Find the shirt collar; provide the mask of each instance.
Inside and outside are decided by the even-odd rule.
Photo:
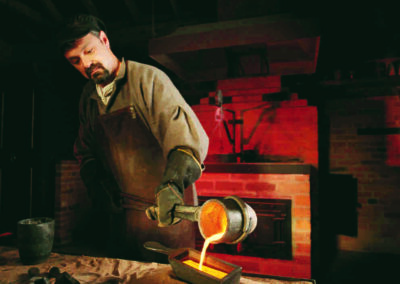
[[[126,63],[123,57],[121,60],[121,61],[117,76],[116,77],[109,85],[111,84],[115,85],[115,83],[116,83],[125,77],[126,69]],[[94,84],[94,91],[90,96],[91,98],[96,99],[101,99],[101,95],[99,94],[98,87],[101,87],[96,84]],[[113,89],[115,89],[114,87]]]

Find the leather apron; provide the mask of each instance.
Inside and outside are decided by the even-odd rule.
[[[152,261],[168,262],[166,258],[160,254],[144,249],[143,243],[147,241],[156,241],[171,248],[188,247],[194,248],[195,242],[195,223],[183,219],[180,223],[167,227],[158,227],[157,222],[149,220],[146,216],[145,209],[155,203],[155,189],[160,183],[166,164],[161,148],[158,142],[146,125],[140,115],[136,110],[133,101],[129,106],[116,111],[98,116],[95,128],[96,135],[101,151],[100,155],[105,166],[109,168],[121,189],[122,203],[125,210],[125,221],[116,223],[125,223],[122,228],[114,228],[115,233],[122,234],[123,249],[125,258]],[[185,204],[197,205],[197,196],[193,185],[186,189],[184,194]],[[125,85],[122,89],[129,88]]]

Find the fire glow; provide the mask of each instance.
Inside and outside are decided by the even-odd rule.
[[[203,265],[205,258],[206,251],[210,243],[215,242],[222,239],[227,229],[228,223],[226,212],[224,207],[220,204],[216,202],[208,202],[202,209],[200,219],[201,229],[204,233],[205,239],[201,254],[200,261],[197,267],[197,263],[191,260],[184,261],[184,263],[201,271],[203,271],[215,277],[220,279],[226,276],[227,273]]]
[[[192,260],[186,260],[182,263],[184,263],[192,267],[211,275],[219,279],[221,279],[227,275],[228,274],[224,272],[207,266],[203,266],[206,251],[208,247],[211,242],[219,240],[224,235],[224,231],[223,233],[216,234],[206,239],[201,253],[200,261],[201,262],[197,263]]]
[[[198,269],[201,271],[202,271],[203,263],[205,258],[205,254],[208,247],[211,242],[219,240],[224,234],[224,232],[221,233],[217,234],[216,234],[206,239],[202,250],[201,255],[200,261]]]
[[[227,274],[227,273],[207,266],[202,266],[201,272],[202,271],[219,279],[220,279],[224,278]],[[182,263],[184,263],[196,269],[199,269],[199,263],[196,262],[192,260],[186,260]]]

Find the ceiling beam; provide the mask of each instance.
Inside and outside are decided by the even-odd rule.
[[[218,51],[228,51],[232,49],[237,62],[236,67],[243,67],[243,72],[238,75],[268,74],[273,75],[310,74],[315,72],[319,48],[319,38],[320,30],[317,21],[313,19],[298,18],[286,14],[211,23],[191,26],[178,27],[174,32],[162,37],[153,38],[149,40],[149,56],[174,72],[184,80],[193,81],[201,81],[225,79],[234,68],[228,64],[232,62],[232,58],[227,58],[225,63],[221,62],[221,57],[226,57]],[[203,66],[204,62],[215,65]],[[199,55],[207,54],[205,58]]]
[[[205,24],[192,26],[180,27],[174,32],[166,36],[151,39],[149,43],[149,55],[155,55],[165,53],[185,52],[203,49],[219,48],[259,43],[264,42],[272,42],[293,40],[301,38],[310,38],[315,36],[319,36],[319,29],[314,19],[299,19],[286,15],[271,16]]]

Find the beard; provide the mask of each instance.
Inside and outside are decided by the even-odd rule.
[[[113,78],[112,77],[110,71],[105,68],[101,63],[95,63],[85,70],[85,72],[88,77],[89,78],[94,81],[95,84],[103,84],[107,82],[112,81]],[[97,71],[96,72],[92,74],[93,70],[95,70],[97,67]]]

